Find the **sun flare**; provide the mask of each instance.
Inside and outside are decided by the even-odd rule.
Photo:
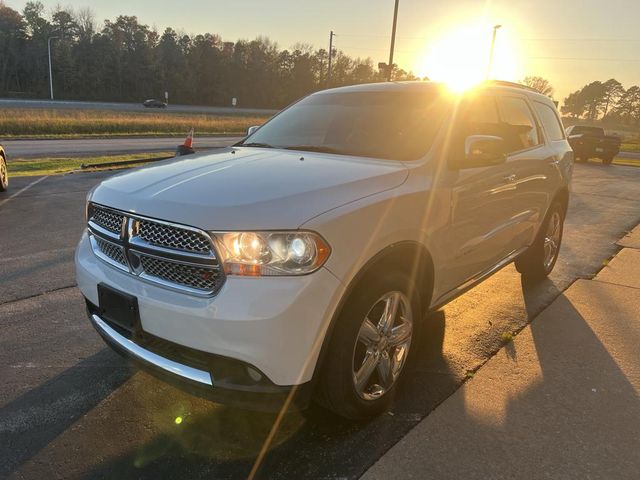
[[[432,80],[446,83],[452,90],[459,91],[465,90],[483,81],[487,73],[492,31],[493,26],[487,22],[457,27],[445,33],[429,45],[418,65],[419,75],[428,77]],[[489,73],[489,78],[502,80],[517,81],[522,72],[517,51],[517,47],[507,28],[502,28],[497,32],[492,69]]]

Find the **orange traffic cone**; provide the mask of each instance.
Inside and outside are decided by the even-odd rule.
[[[196,152],[193,148],[193,143],[194,129],[192,128],[186,138],[183,144],[178,146],[176,154],[178,156],[187,155]]]
[[[193,144],[194,129],[192,128],[189,132],[188,136],[187,136],[183,145],[183,146],[191,149]]]

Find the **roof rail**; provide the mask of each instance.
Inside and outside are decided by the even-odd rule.
[[[540,93],[535,89],[531,87],[521,84],[513,82],[502,80],[487,80],[484,84],[500,86],[505,86],[523,89],[538,93]]]

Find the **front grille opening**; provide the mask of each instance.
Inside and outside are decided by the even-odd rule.
[[[214,291],[217,285],[219,277],[219,268],[216,266],[211,267],[205,266],[194,266],[156,258],[144,255],[140,255],[140,259],[144,273],[163,280],[207,292]]]
[[[124,220],[124,215],[110,210],[108,210],[94,204],[91,207],[90,213],[92,221],[103,228],[114,233],[119,234]]]
[[[211,240],[207,233],[191,227],[185,227],[135,215],[90,203],[88,213],[89,219],[89,233],[94,252],[101,260],[133,275],[141,277],[147,281],[193,295],[211,295],[218,291],[224,281],[224,275],[221,271]],[[127,229],[122,228],[127,225]]]
[[[127,264],[125,258],[124,250],[122,247],[103,240],[101,238],[96,236],[95,239],[99,249],[102,254],[114,261],[122,265],[126,266]]]
[[[207,237],[197,232],[145,220],[140,220],[138,228],[138,236],[150,244],[189,252],[202,253],[206,254],[211,251],[210,243]]]

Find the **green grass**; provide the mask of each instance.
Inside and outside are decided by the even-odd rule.
[[[640,143],[622,143],[621,146],[620,150],[626,152],[640,152]]]
[[[624,158],[616,157],[613,161],[614,166],[615,165],[630,166],[636,167],[640,167],[640,159],[636,159]]]
[[[155,135],[184,135],[193,127],[196,135],[213,134],[245,134],[249,126],[263,124],[269,116],[251,115],[226,115],[188,114],[165,112],[121,112],[105,110],[4,109],[0,110],[0,131],[5,139],[11,137],[28,138],[41,137],[50,138],[54,137],[67,138],[82,136]]]
[[[151,159],[156,159],[173,155],[174,152],[155,152],[151,153],[140,153],[125,155],[112,155],[92,157],[54,158],[26,159],[14,159],[8,163],[9,177],[49,175],[62,174],[72,171],[81,169],[82,165],[91,165],[109,162],[126,162],[134,160]],[[120,168],[126,168],[131,167],[128,165],[124,165]],[[119,168],[117,167],[108,167],[111,168]]]

